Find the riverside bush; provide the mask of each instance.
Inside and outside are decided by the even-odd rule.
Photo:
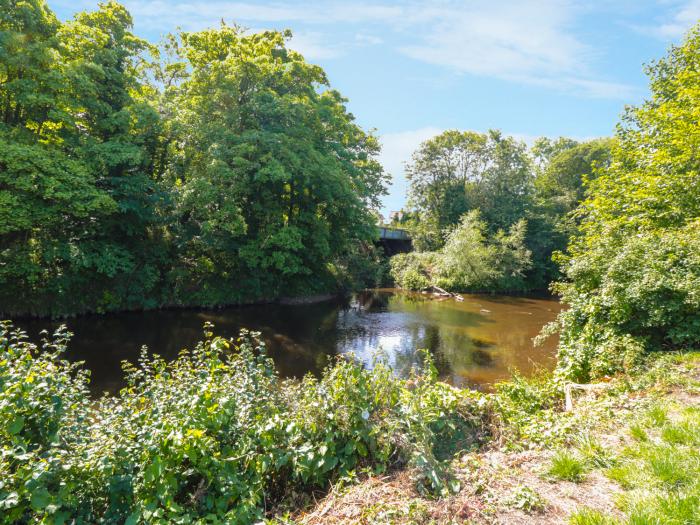
[[[0,331],[0,515],[5,523],[251,523],[264,518],[266,510],[366,468],[379,472],[398,465],[412,466],[420,490],[441,496],[455,488],[448,471],[436,457],[433,449],[442,439],[452,439],[455,431],[477,433],[486,409],[483,396],[437,382],[432,367],[405,380],[395,378],[388,367],[379,362],[371,371],[352,361],[340,359],[318,379],[308,375],[302,381],[280,380],[256,335],[243,330],[236,341],[217,337],[207,328],[205,340],[170,363],[144,352],[137,365],[124,365],[128,385],[117,395],[91,401],[88,390],[89,373],[62,358],[70,337],[63,329],[39,349],[6,322]]]
[[[694,347],[700,339],[700,318],[697,314],[700,309],[700,223],[694,222],[683,228],[642,233],[622,239],[611,237],[587,252],[586,256],[572,259],[566,272],[571,281],[557,287],[569,308],[560,314],[558,322],[561,332],[558,368],[560,376],[582,381],[626,370],[637,363],[645,351]]]
[[[480,213],[476,210],[463,215],[458,225],[446,234],[446,243],[440,250],[433,252],[418,252],[396,255],[390,259],[391,275],[398,286],[411,290],[420,290],[434,285],[453,291],[481,290],[500,291],[525,290],[524,272],[530,267],[530,252],[525,246],[526,223],[523,219],[512,225],[507,233],[500,230],[493,236],[487,236],[487,225],[480,217]]]

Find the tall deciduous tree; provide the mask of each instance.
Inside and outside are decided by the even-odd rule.
[[[170,44],[176,55],[187,65],[187,74],[169,92],[167,102],[173,114],[178,141],[169,170],[177,189],[179,265],[173,275],[181,294],[196,293],[201,302],[219,302],[238,294],[257,297],[296,292],[324,282],[328,263],[348,249],[351,243],[374,236],[374,218],[370,213],[384,190],[385,174],[375,158],[379,150],[376,138],[361,131],[345,108],[345,100],[329,86],[324,71],[285,46],[289,34],[276,32],[248,34],[236,27],[223,26],[215,30],[184,34]]]
[[[458,223],[463,214],[470,210],[479,209],[489,231],[493,233],[500,229],[506,229],[524,215],[532,192],[532,176],[529,159],[525,145],[496,131],[490,131],[486,134],[452,131],[445,132],[423,143],[413,156],[407,167],[407,174],[410,182],[409,203],[417,212],[419,224],[415,226],[419,248],[434,249],[443,244],[445,231]]]
[[[646,350],[695,346],[700,343],[700,263],[697,256],[700,243],[700,164],[697,154],[700,138],[697,116],[700,109],[700,30],[696,27],[688,35],[682,45],[671,48],[667,56],[649,66],[651,97],[640,106],[628,110],[619,126],[610,164],[588,186],[589,195],[580,209],[580,234],[574,237],[570,247],[571,256],[563,262],[567,280],[558,287],[570,308],[561,315],[560,373],[564,376],[581,380],[618,370],[629,363],[630,354]]]

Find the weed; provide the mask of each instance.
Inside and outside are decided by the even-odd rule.
[[[615,525],[619,523],[616,519],[608,516],[597,510],[586,507],[578,509],[570,516],[569,521],[571,525]]]
[[[647,410],[645,415],[645,419],[648,424],[652,426],[659,427],[663,426],[668,420],[667,409],[663,406],[659,404],[655,404]]]
[[[570,451],[566,450],[559,450],[553,457],[547,472],[550,477],[557,479],[575,482],[581,482],[584,478],[585,466],[583,461],[577,455]]]
[[[648,440],[648,434],[640,424],[634,424],[629,427],[629,432],[631,437],[635,440],[639,442],[644,442]]]
[[[515,487],[511,496],[506,502],[508,506],[522,510],[527,513],[542,512],[546,508],[547,504],[545,500],[533,489],[524,485],[519,485]]]
[[[582,434],[576,441],[577,448],[582,457],[588,465],[594,468],[609,468],[615,464],[615,458],[611,451],[603,447],[600,442],[589,434]]]

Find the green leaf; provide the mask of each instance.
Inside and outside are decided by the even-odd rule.
[[[25,421],[24,417],[20,415],[16,415],[12,420],[8,426],[8,430],[10,434],[14,435],[19,433],[24,426]]]
[[[51,495],[45,487],[39,487],[32,492],[30,502],[32,507],[36,510],[42,510],[47,507],[51,499]]]

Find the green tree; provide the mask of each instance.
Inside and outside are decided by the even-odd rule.
[[[581,380],[618,370],[629,363],[630,355],[646,350],[686,347],[700,344],[700,323],[698,319],[700,280],[697,252],[700,241],[700,178],[697,151],[700,135],[696,117],[700,103],[700,31],[696,27],[688,35],[682,45],[671,48],[667,56],[649,67],[651,97],[640,106],[628,110],[619,126],[610,164],[588,186],[589,195],[579,210],[580,234],[574,237],[570,246],[570,257],[563,260],[567,281],[557,286],[569,308],[561,315],[560,374]]]
[[[409,203],[417,212],[417,220],[412,228],[416,237],[418,248],[433,249],[439,248],[445,241],[444,233],[459,222],[463,214],[471,210],[479,209],[490,233],[494,234],[500,229],[506,229],[523,216],[531,198],[533,180],[530,161],[524,144],[493,130],[485,134],[451,130],[443,133],[423,143],[415,153],[407,167],[407,175],[410,182]]]
[[[511,291],[525,289],[524,273],[529,268],[531,255],[525,244],[526,222],[522,219],[511,226],[507,232],[500,230],[493,235],[489,235],[487,225],[482,219],[478,210],[473,210],[462,217],[458,225],[448,232],[445,244],[438,252],[421,252],[395,255],[391,260],[391,274],[398,285],[404,288],[418,290],[434,285],[453,291]]]
[[[358,241],[371,239],[374,234],[374,217],[370,212],[384,191],[385,176],[375,157],[379,149],[377,140],[360,129],[345,108],[345,100],[329,86],[322,68],[307,63],[301,55],[285,47],[290,33],[269,32],[247,34],[237,27],[224,27],[197,33],[185,33],[170,43],[177,57],[186,64],[187,74],[169,90],[167,98],[179,142],[168,170],[176,185],[178,265],[172,275],[181,298],[193,295],[198,302],[214,303],[231,301],[231,297],[266,297],[312,289],[327,284],[328,264]]]
[[[533,158],[540,159],[534,184],[535,189],[532,207],[527,211],[528,231],[526,242],[533,254],[533,264],[528,274],[528,281],[534,288],[545,289],[549,283],[561,277],[557,264],[551,259],[554,252],[565,251],[569,238],[576,233],[577,222],[572,213],[585,197],[585,182],[593,179],[598,171],[606,168],[610,162],[612,139],[598,139],[580,143],[561,138],[556,141],[545,139],[538,139],[532,149]],[[547,153],[542,155],[543,148]]]

